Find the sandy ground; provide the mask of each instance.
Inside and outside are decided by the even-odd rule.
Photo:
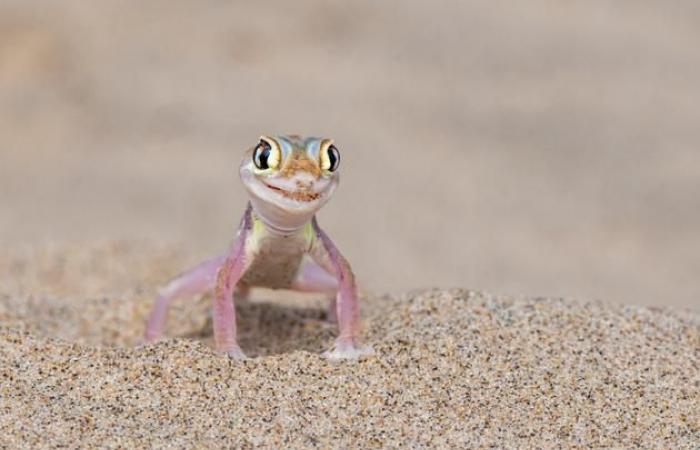
[[[214,448],[263,446],[269,448],[475,447],[522,448],[696,448],[700,438],[700,315],[689,311],[616,306],[559,299],[507,298],[464,290],[431,290],[386,297],[364,296],[363,311],[366,341],[373,345],[377,355],[359,362],[331,364],[318,354],[332,342],[333,331],[324,320],[324,299],[259,292],[250,302],[239,306],[242,348],[254,358],[238,363],[210,350],[211,328],[207,296],[175,306],[170,322],[170,341],[135,348],[156,282],[183,263],[183,257],[172,250],[135,243],[105,243],[97,246],[59,247],[1,257],[0,270],[0,408],[0,448],[82,447],[87,448]]]
[[[419,2],[410,0],[334,2],[305,0],[294,2],[149,1],[3,0],[0,4],[0,245],[13,247],[18,244],[121,238],[171,243],[197,259],[222,250],[230,240],[246,199],[234,174],[240,155],[264,132],[293,132],[334,136],[343,154],[343,186],[319,218],[352,261],[363,285],[377,293],[435,286],[472,287],[517,295],[566,296],[622,302],[700,308],[700,126],[700,9],[696,0],[636,1]]]

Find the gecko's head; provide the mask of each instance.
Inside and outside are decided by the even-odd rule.
[[[304,138],[297,136],[262,136],[257,144],[247,152],[240,166],[240,176],[255,206],[276,210],[276,214],[283,213],[298,216],[312,215],[328,201],[338,184],[340,155],[338,150],[331,139],[319,138]]]

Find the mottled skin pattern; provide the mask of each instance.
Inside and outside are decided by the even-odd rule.
[[[250,201],[242,217],[236,237],[228,253],[206,261],[178,276],[160,290],[147,324],[145,336],[148,342],[162,338],[169,304],[174,300],[210,290],[214,290],[213,313],[214,336],[217,348],[235,359],[245,357],[237,342],[234,290],[243,296],[251,286],[328,293],[332,298],[329,317],[338,323],[339,333],[334,346],[323,355],[332,359],[355,358],[371,353],[371,347],[360,346],[358,301],[355,279],[349,264],[317,222],[315,214],[331,197],[339,181],[339,152],[330,139],[304,138],[297,136],[262,136],[258,144],[246,152],[239,170],[240,177],[249,195]]]

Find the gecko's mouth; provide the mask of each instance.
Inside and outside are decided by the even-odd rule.
[[[307,192],[295,191],[291,192],[275,186],[271,185],[267,183],[264,183],[266,187],[272,190],[277,192],[286,198],[297,201],[304,202],[309,202],[320,199],[321,193]]]

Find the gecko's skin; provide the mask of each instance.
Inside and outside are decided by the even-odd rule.
[[[303,138],[296,136],[262,136],[258,144],[246,152],[239,170],[240,177],[249,195],[250,201],[240,223],[237,235],[228,253],[208,260],[177,277],[160,290],[146,327],[145,341],[153,341],[162,337],[169,305],[174,300],[210,290],[214,291],[213,317],[214,335],[217,348],[235,359],[245,357],[237,342],[234,290],[244,295],[251,286],[327,293],[333,297],[329,316],[338,322],[339,334],[332,349],[323,354],[330,359],[355,358],[372,352],[371,348],[359,345],[359,317],[357,292],[354,275],[348,263],[316,221],[315,214],[330,198],[338,185],[340,154],[331,139]]]

